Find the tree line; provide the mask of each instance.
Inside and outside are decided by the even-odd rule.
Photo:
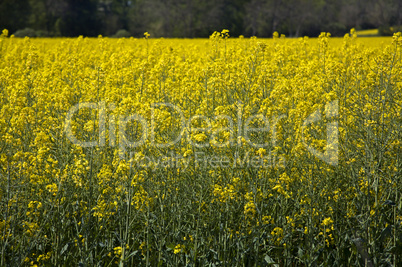
[[[17,35],[46,36],[63,36],[72,37],[81,35],[88,36],[96,36],[100,34],[106,36],[126,37],[130,36],[139,37],[145,32],[150,32],[152,37],[207,37],[215,30],[229,29],[231,36],[248,36],[271,37],[273,32],[277,31],[291,37],[306,36],[317,36],[321,31],[331,32],[332,35],[341,36],[348,32],[350,28],[362,29],[379,28],[381,33],[388,34],[391,26],[395,28],[401,25],[402,17],[402,0],[213,0],[85,0],[0,0],[0,28],[6,28]]]

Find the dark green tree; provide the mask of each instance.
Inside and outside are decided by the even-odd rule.
[[[80,35],[89,36],[97,36],[101,31],[101,23],[99,19],[98,12],[98,1],[94,0],[80,1],[82,0],[65,0],[66,5],[65,9],[58,22],[57,27],[60,32],[63,36],[76,36]]]
[[[16,0],[0,0],[0,26],[3,30],[5,28],[9,30],[10,33],[14,33],[16,30],[25,28],[29,26],[27,22],[28,22],[31,11],[31,7],[28,0],[14,1]]]

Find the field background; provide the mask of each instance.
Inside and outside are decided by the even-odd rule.
[[[399,266],[402,262],[402,177],[401,172],[402,38],[399,33],[391,37],[358,38],[354,31],[343,38],[333,38],[324,33],[318,38],[289,39],[275,34],[273,39],[247,38],[232,38],[224,31],[214,33],[209,39],[91,38],[26,39],[10,38],[3,32],[0,42],[0,232],[1,266],[316,266]],[[117,120],[136,113],[150,123],[152,103],[169,103],[181,108],[186,119],[200,114],[211,120],[194,119],[185,130],[188,137],[167,148],[153,146],[149,135],[142,146],[126,149],[129,157],[121,159],[118,145],[123,142]],[[82,102],[106,103],[105,142],[94,147],[75,146],[65,134],[66,116],[72,107]],[[190,159],[201,152],[208,156],[225,156],[236,162],[235,155],[275,159],[275,163],[265,169],[250,166],[222,167],[205,166]],[[84,141],[99,141],[99,109],[79,109],[70,124],[76,137]],[[155,141],[164,144],[177,136],[181,117],[170,108],[155,108]],[[243,125],[248,116],[263,114],[272,126],[268,132],[250,133],[250,140],[256,143],[269,142],[265,148],[254,148],[244,137],[243,128],[237,128],[240,110]],[[138,166],[145,157],[169,159],[172,154],[182,157],[175,166]],[[308,151],[307,145],[323,153],[327,149],[338,147],[337,164],[329,164]],[[124,132],[129,140],[140,141],[145,128],[136,120],[127,124]],[[335,121],[338,126],[338,143],[327,144],[327,124]],[[335,100],[338,106],[337,114],[329,119],[324,107]],[[305,127],[302,123],[317,109],[322,119]],[[263,120],[255,119],[249,122],[256,127],[264,127]],[[234,145],[218,145],[235,138]],[[223,116],[233,118],[233,128]],[[182,167],[188,158],[191,164],[186,168]],[[194,143],[209,145],[199,149]],[[209,127],[205,132],[193,128]]]

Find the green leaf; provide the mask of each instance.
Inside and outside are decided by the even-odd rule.
[[[270,256],[266,255],[265,256],[264,258],[268,265],[272,265],[276,267],[280,266],[279,265],[275,263],[275,262]]]
[[[67,251],[69,244],[67,243],[62,249],[60,253],[60,255],[62,255]]]

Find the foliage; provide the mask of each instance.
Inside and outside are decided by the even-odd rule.
[[[34,29],[28,28],[24,28],[26,29],[19,30],[14,33],[14,36],[17,37],[36,37],[37,35],[37,34]]]
[[[348,0],[331,1],[323,0],[236,0],[232,1],[224,0],[170,0],[166,1],[158,0],[95,0],[84,1],[70,0],[23,0],[15,2],[14,0],[2,0],[0,4],[0,28],[7,28],[12,33],[20,29],[29,28],[46,33],[47,36],[96,36],[100,34],[104,36],[112,36],[120,29],[125,29],[130,32],[131,36],[140,37],[144,31],[149,31],[155,37],[208,37],[216,28],[227,28],[233,36],[249,36],[270,37],[276,31],[283,33],[290,37],[309,36],[318,36],[321,31],[331,32],[335,36],[343,36],[349,28],[364,29],[370,29],[392,25],[401,26],[402,18],[402,2],[398,0],[378,0],[374,1]]]
[[[113,37],[117,38],[130,37],[131,35],[129,31],[128,33],[128,31],[124,29],[120,29],[120,31],[119,29]]]
[[[395,26],[391,27],[386,25],[382,26],[378,29],[378,34],[382,36],[393,36],[394,33],[402,30],[402,27],[400,26]]]

